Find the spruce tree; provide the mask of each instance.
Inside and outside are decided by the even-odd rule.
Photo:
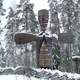
[[[15,48],[14,39],[14,35],[17,29],[16,26],[16,20],[14,19],[16,19],[14,15],[15,15],[15,14],[14,10],[10,7],[10,9],[9,13],[7,17],[8,21],[6,26],[7,32],[5,36],[6,36],[6,51],[7,53],[6,58],[7,56],[6,62],[6,66],[11,67],[16,67],[15,54]]]
[[[31,46],[35,46],[35,42],[27,43],[29,44],[16,45],[14,41],[14,37],[17,31],[18,32],[23,32],[32,33],[36,33],[38,32],[38,28],[37,23],[33,9],[33,4],[29,3],[29,0],[24,0],[19,2],[21,3],[18,5],[17,6],[16,11],[15,13],[11,7],[10,10],[9,14],[7,18],[8,18],[8,22],[6,26],[7,30],[6,39],[7,37],[6,49],[7,47],[6,51],[7,49],[7,56],[9,56],[7,59],[7,66],[15,66],[13,67],[18,66],[32,66],[33,60],[32,61],[33,55],[34,57],[36,56],[34,52],[35,47],[31,48],[31,50],[28,50],[28,47]],[[13,57],[12,60],[13,62],[12,63],[8,60],[12,57]],[[34,56],[33,54],[31,53],[34,53]],[[34,62],[35,64],[35,61]]]

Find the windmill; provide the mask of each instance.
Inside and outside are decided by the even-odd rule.
[[[52,43],[52,38],[46,31],[47,26],[48,22],[49,15],[48,14],[48,10],[44,9],[40,10],[39,9],[38,15],[38,19],[40,24],[41,30],[41,32],[37,35],[30,33],[19,33],[15,34],[15,40],[16,44],[23,44],[28,43],[34,41],[36,41],[37,45],[37,63],[38,67],[49,68],[51,67],[52,63],[51,47]],[[56,38],[54,38],[55,40],[56,42]]]

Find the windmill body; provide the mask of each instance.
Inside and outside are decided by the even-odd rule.
[[[41,32],[37,35],[29,33],[16,33],[15,36],[15,40],[16,44],[23,44],[28,43],[34,41],[36,41],[37,47],[37,63],[38,67],[48,68],[51,67],[52,62],[51,47],[49,49],[49,41],[51,46],[51,44],[52,40],[51,35],[46,32],[46,30],[48,22],[48,10],[42,9],[44,10],[40,10],[38,13],[38,17],[42,32]]]

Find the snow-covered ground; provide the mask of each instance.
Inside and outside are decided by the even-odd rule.
[[[80,74],[74,73],[60,72],[62,71],[56,70],[47,69],[43,69],[37,68],[39,69],[33,68],[28,68],[22,67],[19,67],[15,68],[0,68],[0,80],[80,80]]]
[[[40,79],[33,77],[29,77],[31,78],[24,76],[26,75],[1,75],[0,78],[0,80],[40,80]]]
[[[58,70],[45,69],[36,69],[34,70],[40,73],[44,73],[44,77],[48,77],[50,75],[51,77],[55,75],[57,75],[55,76],[60,78],[65,76],[65,78],[73,79],[77,80],[75,79],[79,79],[80,80],[80,74],[74,73],[62,72]],[[49,74],[49,75],[45,75],[45,74]],[[54,78],[54,80],[55,80],[55,79]],[[62,80],[63,80],[63,79],[62,78]]]

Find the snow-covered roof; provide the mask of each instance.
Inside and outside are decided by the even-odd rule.
[[[80,56],[72,56],[72,59],[80,59]]]

